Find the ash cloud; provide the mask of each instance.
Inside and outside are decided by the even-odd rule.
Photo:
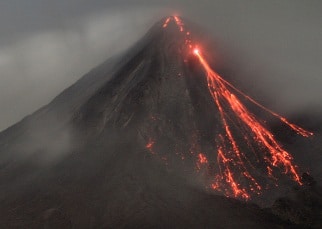
[[[226,1],[162,1],[158,0],[146,1],[109,0],[79,1],[73,0],[67,1],[31,0],[27,2],[20,0],[5,0],[0,3],[0,30],[2,34],[0,42],[0,130],[4,129],[48,102],[62,90],[73,83],[85,73],[109,57],[127,48],[143,35],[148,28],[157,20],[169,14],[178,13],[201,25],[214,39],[218,55],[223,59],[227,69],[224,73],[245,91],[249,91],[254,97],[278,112],[288,115],[316,106],[318,111],[322,111],[321,104],[322,92],[320,88],[322,84],[322,48],[322,35],[320,27],[322,4],[319,0],[308,3],[301,1],[275,1],[263,2],[230,0]]]

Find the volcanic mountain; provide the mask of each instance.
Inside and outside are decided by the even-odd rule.
[[[0,222],[8,228],[166,228],[170,227],[199,228],[213,227],[218,228],[272,228],[288,224],[274,218],[272,214],[244,201],[258,200],[268,195],[273,196],[277,185],[287,187],[304,184],[290,152],[286,151],[256,114],[259,109],[263,109],[282,122],[282,129],[290,128],[291,132],[307,137],[312,134],[259,104],[233,86],[214,71],[206,58],[212,55],[203,47],[199,47],[193,42],[197,39],[179,17],[168,17],[155,24],[141,40],[123,54],[110,59],[91,71],[59,95],[50,103],[0,134]],[[252,112],[244,104],[251,104]]]

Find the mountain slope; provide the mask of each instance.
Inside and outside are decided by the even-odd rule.
[[[198,162],[201,152],[212,152],[216,150],[212,139],[222,130],[220,113],[208,89],[205,73],[197,58],[185,49],[185,36],[174,21],[167,24],[165,29],[164,19],[157,23],[141,40],[125,53],[104,63],[86,75],[46,106],[0,134],[0,221],[9,228],[149,228],[182,227],[203,228],[207,227],[222,228],[274,228],[286,224],[276,219],[269,213],[261,210],[257,207],[218,195],[206,188],[208,183],[207,173],[212,174],[212,167],[206,168]]]

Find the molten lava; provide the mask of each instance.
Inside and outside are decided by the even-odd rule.
[[[155,155],[156,154],[153,149],[153,147],[155,143],[151,138],[147,144],[146,143],[146,147],[150,152],[151,154]]]
[[[171,19],[172,18],[167,18],[164,24],[163,23],[163,28],[166,28],[168,25]]]
[[[308,137],[314,134],[296,125],[291,123],[285,118],[263,106],[225,80],[217,73],[213,70],[199,48],[194,44],[190,38],[190,32],[185,30],[184,24],[179,17],[175,16],[166,19],[163,28],[166,28],[170,21],[174,21],[181,32],[185,32],[185,44],[190,51],[199,61],[205,73],[207,79],[208,89],[214,103],[217,107],[221,118],[221,123],[223,132],[217,136],[214,136],[217,150],[217,170],[216,174],[212,174],[211,187],[224,193],[225,195],[245,199],[249,199],[252,193],[260,194],[261,190],[263,189],[258,180],[260,177],[256,171],[260,168],[265,168],[266,177],[275,181],[277,178],[273,175],[278,173],[278,171],[283,170],[284,174],[288,174],[294,181],[301,185],[301,179],[297,167],[294,163],[291,154],[285,150],[270,131],[264,126],[263,121],[259,119],[251,112],[247,108],[240,100],[237,95],[241,96],[277,118],[297,133],[305,137]],[[199,153],[196,157],[197,168],[200,169],[200,165],[207,165],[211,163],[204,153]],[[248,147],[246,150],[239,145],[240,139],[240,134]],[[146,147],[152,152],[152,147],[155,142],[150,141]],[[256,160],[250,159],[249,152],[253,153],[252,157],[258,158]]]
[[[207,157],[203,154],[201,153],[198,154],[199,162],[201,164],[209,163],[208,162]]]

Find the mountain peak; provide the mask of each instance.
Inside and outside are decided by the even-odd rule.
[[[307,138],[313,134],[290,122],[285,118],[272,111],[260,104],[227,81],[214,70],[206,58],[202,48],[197,46],[190,32],[182,20],[176,16],[171,16],[158,23],[147,36],[153,39],[144,39],[143,46],[136,52],[127,54],[132,58],[122,66],[121,70],[116,72],[114,78],[110,81],[85,103],[74,118],[78,122],[77,126],[86,125],[82,128],[94,136],[112,128],[121,129],[134,128],[138,133],[139,139],[153,155],[157,155],[172,166],[181,167],[185,170],[187,166],[193,169],[197,164],[198,170],[207,170],[217,164],[209,181],[211,188],[232,197],[246,199],[250,199],[252,195],[260,195],[263,191],[263,186],[275,186],[276,181],[288,178],[302,185],[298,169],[294,163],[291,154],[284,149],[261,119],[246,107],[242,101],[246,101],[255,105],[278,119],[296,133]],[[287,176],[281,175],[281,168]],[[263,151],[267,152],[264,157]]]
[[[192,35],[190,31],[187,28],[182,19],[178,16],[171,16],[164,18],[159,21],[152,26],[147,33],[139,42],[146,44],[150,44],[155,47],[164,48],[165,46],[169,47],[170,46],[174,46],[180,49],[186,49],[188,43],[191,43],[191,39]]]
[[[54,101],[0,135],[1,168],[5,169],[0,173],[2,185],[7,193],[14,192],[8,200],[2,212],[8,212],[16,218],[25,212],[31,212],[37,216],[41,215],[41,211],[59,206],[80,225],[85,216],[88,227],[105,227],[104,222],[122,228],[120,217],[132,222],[147,219],[146,214],[156,220],[161,215],[170,216],[175,208],[167,210],[168,203],[173,206],[173,199],[179,199],[184,221],[191,222],[186,216],[190,214],[186,206],[194,210],[195,203],[202,199],[200,206],[207,206],[207,200],[217,194],[244,200],[261,198],[266,194],[271,195],[277,185],[302,184],[299,169],[295,164],[291,155],[278,141],[260,116],[245,105],[251,103],[271,114],[296,133],[308,137],[312,134],[258,103],[222,77],[212,67],[205,54],[205,50],[180,17],[170,16],[156,23],[142,39],[121,56],[107,61],[90,72],[56,98]],[[210,225],[218,225],[210,208],[204,209],[199,212],[206,212],[210,217],[197,227],[206,227]],[[92,216],[77,214],[80,203],[93,214],[99,222],[92,225]],[[19,199],[26,203],[17,208],[11,208]],[[40,204],[32,212],[28,207],[33,208],[33,204]],[[145,211],[151,207],[149,203],[155,208],[152,212]],[[16,190],[27,190],[26,195]],[[17,209],[14,213],[9,209]]]

